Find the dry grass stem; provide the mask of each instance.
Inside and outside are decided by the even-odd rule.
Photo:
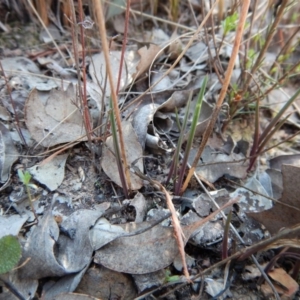
[[[118,100],[115,87],[114,88],[114,83],[112,69],[110,63],[109,53],[109,49],[107,40],[105,24],[104,20],[105,20],[102,8],[102,3],[96,0],[93,1],[94,4],[97,23],[99,28],[102,44],[103,52],[105,57],[106,65],[106,69],[111,89],[111,94],[114,112],[119,133],[120,146],[121,150],[121,156],[123,161],[126,178],[129,190],[131,189],[130,173],[125,153],[125,146],[123,136],[120,113],[118,104]]]
[[[124,107],[124,111],[125,110],[130,106],[138,102],[145,95],[150,92],[157,85],[168,75],[172,72],[172,71],[177,65],[183,57],[192,44],[197,38],[202,29],[212,13],[219,0],[217,0],[212,6],[208,13],[207,14],[203,19],[203,20],[195,32],[192,36],[187,44],[179,55],[175,61],[163,75],[164,76],[161,76],[159,80],[158,80],[143,93],[139,96],[133,101],[131,103]]]
[[[206,129],[202,140],[190,170],[189,171],[185,181],[181,190],[181,194],[185,191],[198,163],[202,153],[211,134],[213,130],[215,123],[217,119],[222,105],[226,95],[235,63],[239,50],[241,42],[243,35],[244,28],[247,17],[249,7],[250,3],[250,0],[244,0],[243,3],[240,15],[240,17],[236,32],[236,37],[234,43],[232,53],[229,62],[218,100],[215,108],[212,114],[209,124]]]
[[[68,67],[69,65],[63,54],[60,49],[60,48],[55,41],[53,37],[49,31],[47,27],[43,21],[39,14],[32,3],[32,1],[31,0],[27,0],[28,3],[30,7],[38,19],[44,29],[47,33],[48,35],[51,39],[58,52],[62,58],[64,62]]]

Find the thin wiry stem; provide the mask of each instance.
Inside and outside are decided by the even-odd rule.
[[[131,189],[130,174],[126,156],[125,151],[125,145],[123,137],[123,132],[121,122],[120,111],[118,105],[118,101],[116,91],[114,87],[113,72],[110,64],[109,49],[106,35],[106,31],[104,19],[104,15],[101,2],[97,0],[93,0],[97,21],[99,28],[102,44],[103,51],[105,59],[106,65],[106,69],[111,89],[111,95],[113,106],[115,116],[119,134],[120,147],[123,164],[124,169],[129,190]]]
[[[216,106],[212,114],[209,124],[206,129],[203,138],[196,155],[191,168],[186,178],[183,186],[181,192],[182,194],[186,189],[188,184],[195,170],[202,153],[210,136],[212,132],[220,111],[222,105],[226,95],[235,63],[239,50],[243,34],[244,27],[246,20],[250,3],[250,0],[244,0],[243,3],[242,10],[241,10],[239,22],[237,27],[236,36],[234,43],[231,57],[229,61],[227,70]]]
[[[283,0],[277,13],[275,19],[272,24],[265,42],[262,49],[261,49],[257,58],[252,68],[250,73],[253,74],[255,73],[261,64],[262,61],[265,56],[265,54],[271,43],[276,32],[278,25],[282,18],[286,7],[289,1],[290,0]],[[251,77],[250,76],[246,76],[245,82],[244,84],[243,91],[246,92],[250,83],[251,79]]]

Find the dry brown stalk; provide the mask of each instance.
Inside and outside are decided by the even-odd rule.
[[[117,96],[115,87],[114,86],[113,75],[111,65],[110,66],[109,50],[106,33],[105,23],[104,20],[105,20],[101,1],[95,0],[92,2],[94,3],[96,19],[98,25],[102,43],[102,47],[105,59],[106,65],[106,69],[111,89],[111,94],[114,112],[115,112],[116,121],[119,133],[120,146],[120,150],[125,172],[126,180],[129,190],[131,189],[130,171],[129,170],[127,160],[125,153],[125,146],[123,136],[123,132],[121,124],[120,110],[119,109]]]
[[[196,156],[190,169],[189,170],[188,174],[181,190],[181,194],[185,191],[192,176],[193,175],[202,153],[210,136],[212,132],[220,111],[222,105],[226,95],[235,63],[239,50],[241,42],[243,36],[243,32],[247,16],[250,3],[250,0],[243,1],[243,5],[241,10],[239,22],[237,27],[236,36],[233,47],[232,53],[225,76],[220,94],[214,110],[211,117],[209,124],[206,129],[204,134]]]

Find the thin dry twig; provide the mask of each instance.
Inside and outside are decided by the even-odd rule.
[[[276,15],[275,20],[273,21],[267,37],[262,49],[261,49],[257,58],[252,68],[250,73],[253,74],[256,72],[260,65],[264,57],[266,52],[272,41],[277,29],[278,25],[282,18],[289,0],[284,0],[280,2],[280,7]],[[251,76],[246,76],[246,77],[243,88],[244,94],[247,90],[251,80]]]
[[[44,29],[48,35],[51,39],[57,50],[66,65],[69,66],[69,65],[66,59],[60,49],[60,48],[55,41],[52,35],[49,31],[47,27],[43,21],[39,14],[32,3],[32,1],[31,0],[27,0],[28,3],[30,7],[38,19]]]
[[[199,26],[192,36],[187,44],[175,61],[165,73],[151,86],[143,93],[136,98],[123,108],[123,110],[129,109],[128,108],[128,107],[138,102],[144,96],[149,92],[151,92],[153,88],[157,85],[169,74],[170,74],[175,67],[180,61],[191,46],[193,42],[198,36],[207,21],[212,13],[219,0],[216,0],[207,14],[204,18]],[[148,69],[151,69],[151,65],[150,68]]]
[[[121,124],[121,120],[120,113],[116,91],[114,87],[114,83],[112,69],[110,63],[109,53],[109,49],[106,34],[105,24],[104,20],[105,20],[102,7],[102,3],[96,0],[93,1],[94,4],[96,16],[101,38],[103,51],[105,59],[106,65],[106,69],[111,89],[111,94],[114,112],[115,112],[116,121],[119,133],[120,146],[121,150],[121,154],[124,166],[125,174],[127,183],[129,190],[131,189],[130,172],[128,167],[127,160],[125,153],[125,145],[123,137],[123,132]]]
[[[209,123],[206,129],[202,140],[197,153],[194,160],[191,168],[189,171],[181,191],[182,194],[186,189],[190,180],[194,173],[196,167],[203,151],[210,136],[212,132],[217,119],[219,115],[220,110],[226,95],[235,63],[239,50],[243,34],[244,27],[247,17],[249,7],[250,3],[250,0],[244,0],[243,3],[242,10],[241,10],[239,22],[237,27],[236,36],[234,43],[231,57],[229,61],[228,68],[226,72],[221,91],[215,108],[213,112]]]

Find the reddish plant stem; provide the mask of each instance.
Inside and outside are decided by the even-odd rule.
[[[82,72],[83,84],[83,88],[79,88],[80,90],[81,97],[83,108],[83,114],[84,122],[86,127],[87,135],[90,142],[91,138],[90,136],[92,131],[92,130],[90,117],[87,100],[86,82],[86,78],[85,57],[85,48],[84,33],[84,29],[82,25],[80,25],[80,35],[82,47]],[[79,14],[79,18],[81,24],[83,22],[83,18],[82,1],[78,0]]]

